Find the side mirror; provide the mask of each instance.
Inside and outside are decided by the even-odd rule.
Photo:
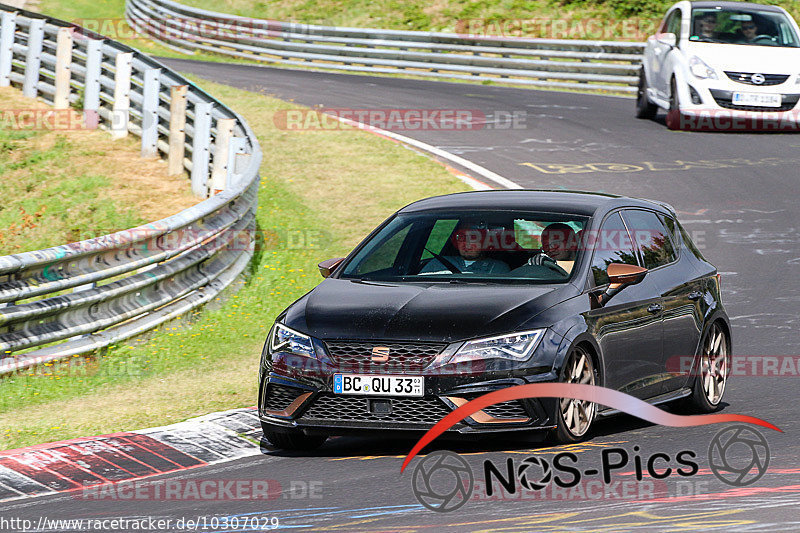
[[[603,290],[594,291],[590,293],[592,300],[592,308],[598,308],[603,306],[614,296],[627,286],[640,283],[644,278],[648,269],[639,266],[619,263],[612,263],[608,265],[606,273],[609,279],[609,286]]]
[[[656,39],[658,43],[666,45],[674,48],[677,44],[677,35],[674,33],[663,33],[658,35]]]
[[[607,266],[607,274],[609,278],[609,288],[620,289],[628,285],[638,284],[644,279],[647,269],[639,266],[626,264],[612,263]]]
[[[336,258],[323,261],[317,265],[320,273],[323,278],[328,278],[333,272],[336,268],[345,258]]]

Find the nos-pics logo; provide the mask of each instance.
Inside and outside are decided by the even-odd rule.
[[[412,489],[418,501],[428,509],[439,512],[455,511],[472,498],[475,485],[475,478],[471,467],[463,457],[451,451],[440,450],[428,454],[419,461],[414,470],[412,480]],[[767,441],[758,431],[745,425],[733,425],[720,431],[712,438],[708,453],[708,459],[711,471],[720,480],[727,484],[740,487],[754,483],[766,473],[770,458]],[[574,468],[560,465],[557,456],[552,465],[548,460],[535,456],[530,456],[519,463],[514,470],[516,480],[507,479],[506,483],[518,483],[521,488],[531,491],[539,491],[547,488],[560,473],[568,472],[573,478],[569,485],[579,482],[581,473],[586,474],[602,475],[606,483],[610,482],[611,471],[623,468],[629,464],[628,455],[624,449],[612,449],[603,455],[603,468],[580,471]],[[640,462],[647,464],[646,473],[655,479],[664,479],[674,472],[682,476],[691,476],[697,473],[699,467],[692,459],[696,455],[689,451],[679,452],[677,460],[683,469],[665,467],[663,463],[666,454],[656,453],[642,460],[637,457],[637,466]],[[499,472],[495,465],[484,465],[484,472]],[[491,479],[486,479],[487,489],[491,483]],[[512,493],[516,489],[509,485]],[[559,472],[555,471],[553,464],[558,468]]]

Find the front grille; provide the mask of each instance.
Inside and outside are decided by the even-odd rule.
[[[307,410],[300,416],[300,421],[331,422],[390,422],[405,423],[434,424],[452,411],[437,397],[409,398],[381,398],[391,402],[391,413],[385,414],[377,414],[370,412],[367,398],[362,397],[338,395],[324,393],[318,395]]]
[[[711,89],[711,93],[717,104],[724,108],[735,110],[767,112],[774,112],[787,111],[793,109],[800,98],[800,94],[782,94],[782,105],[778,107],[750,106],[745,106],[732,103],[732,91],[716,90]]]
[[[269,383],[266,388],[265,397],[263,404],[263,409],[269,411],[283,411],[296,399],[305,391],[298,388],[275,384],[276,383]]]
[[[760,86],[769,86],[782,84],[789,78],[789,74],[761,74],[764,78],[764,82],[760,84],[757,84],[752,81],[752,77],[754,73],[725,71],[725,74],[733,81],[744,84]]]
[[[482,409],[482,411],[493,418],[504,419],[531,418],[531,416],[525,409],[519,400],[513,400],[489,406]],[[485,394],[486,393],[469,393],[465,394],[459,394],[458,396],[471,401]]]
[[[514,400],[512,401],[504,402],[484,408],[483,411],[490,416],[499,419],[507,419],[530,418],[530,415],[525,410],[519,401]]]
[[[328,352],[332,360],[339,365],[341,370],[354,371],[372,371],[384,373],[420,371],[430,364],[436,356],[443,351],[447,344],[425,343],[407,343],[368,341],[326,341]],[[373,348],[388,348],[388,360],[384,362],[373,362]]]

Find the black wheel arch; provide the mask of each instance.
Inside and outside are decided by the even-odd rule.
[[[585,348],[591,356],[598,375],[598,386],[605,386],[605,367],[601,349],[594,337],[589,333],[586,327],[573,326],[564,336],[553,365],[553,371],[556,376],[560,376],[566,358],[574,347],[581,346]]]

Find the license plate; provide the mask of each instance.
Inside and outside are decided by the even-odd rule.
[[[334,393],[339,394],[385,396],[403,396],[420,397],[424,395],[424,377],[418,376],[365,375],[357,374],[334,374]]]
[[[766,107],[781,107],[781,94],[775,94],[753,93],[734,92],[732,96],[732,103],[739,105],[748,105]]]

